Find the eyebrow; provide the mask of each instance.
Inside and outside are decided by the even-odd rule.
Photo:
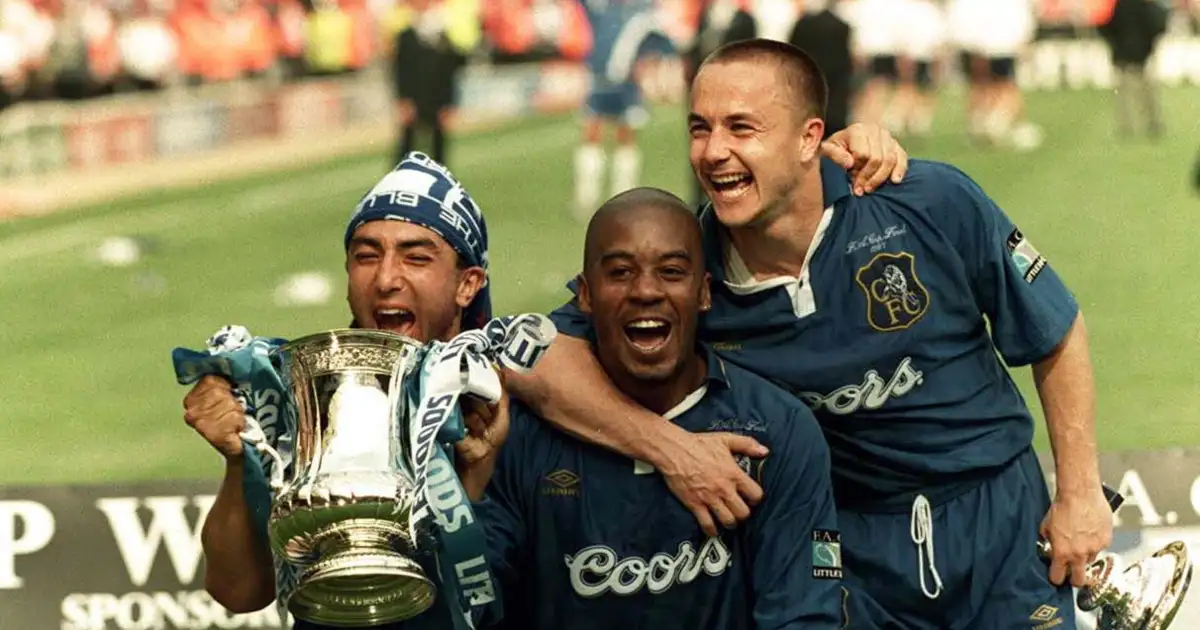
[[[681,261],[691,263],[692,259],[692,255],[687,251],[681,249],[667,252],[659,256],[658,261],[661,263],[671,261]]]
[[[395,249],[402,250],[407,250],[421,248],[428,248],[436,250],[440,249],[437,242],[431,238],[414,238],[398,241],[395,245]],[[360,246],[367,246],[379,249],[386,249],[380,240],[373,238],[356,236],[351,239],[351,247]]]
[[[636,257],[630,252],[622,250],[617,251],[607,252],[600,257],[599,262],[601,265],[618,260],[630,260]],[[666,252],[658,256],[658,262],[663,262],[681,259],[691,263],[692,257],[688,251],[680,249]]]
[[[757,124],[758,120],[755,116],[747,112],[735,112],[722,117],[722,121],[727,124],[743,122],[753,124]],[[688,125],[699,123],[708,124],[707,119],[694,112],[690,112],[688,116]]]

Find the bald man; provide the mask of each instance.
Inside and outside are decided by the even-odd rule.
[[[770,456],[741,459],[740,463],[764,488],[765,498],[747,522],[709,538],[652,467],[559,432],[518,402],[512,402],[509,438],[501,449],[483,500],[475,508],[488,528],[489,563],[501,584],[505,626],[543,630],[648,627],[658,630],[840,629],[843,621],[840,550],[830,476],[830,455],[812,414],[802,402],[767,381],[726,362],[696,342],[699,315],[710,307],[710,297],[699,223],[687,204],[667,191],[637,187],[606,202],[589,221],[578,303],[594,324],[593,352],[612,381],[631,400],[691,432],[727,432],[730,441],[755,439],[769,449]]]

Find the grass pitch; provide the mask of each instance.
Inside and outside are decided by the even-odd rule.
[[[169,353],[174,346],[198,347],[220,325],[240,322],[257,334],[290,337],[345,324],[342,232],[354,203],[388,167],[389,155],[364,155],[290,172],[181,191],[152,193],[116,204],[0,224],[0,483],[82,483],[219,476],[219,457],[182,422],[181,400],[186,390],[174,383]],[[1200,131],[1194,112],[1200,89],[1165,92],[1169,136],[1159,143],[1114,140],[1109,95],[1100,91],[1031,94],[1029,109],[1047,131],[1046,143],[1034,153],[1018,154],[972,148],[961,135],[961,103],[950,95],[944,99],[937,135],[925,142],[905,141],[912,155],[950,161],[967,170],[1002,205],[1073,288],[1088,317],[1099,393],[1101,447],[1110,450],[1200,445],[1200,388],[1187,363],[1198,349],[1192,315],[1200,313],[1200,293],[1189,267],[1200,201],[1186,186]],[[565,299],[564,283],[579,266],[583,228],[569,218],[570,164],[578,133],[575,119],[560,116],[460,139],[452,146],[451,167],[487,212],[492,241],[494,298],[498,312],[546,311]],[[686,193],[685,135],[681,110],[661,109],[644,133],[646,183]],[[289,275],[308,271],[326,274],[333,281],[332,298],[320,306],[278,306],[274,294]],[[145,245],[138,263],[124,267],[101,266],[94,256],[98,243],[111,236],[131,236]],[[1036,395],[1024,370],[1017,376],[1035,408]]]

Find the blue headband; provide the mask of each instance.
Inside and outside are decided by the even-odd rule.
[[[461,185],[445,167],[423,153],[410,151],[393,171],[384,176],[356,206],[345,233],[345,247],[348,251],[354,232],[364,223],[379,220],[397,220],[410,222],[426,228],[441,236],[457,253],[466,265],[488,269],[487,230],[481,210]],[[464,312],[462,326],[464,330],[479,328],[492,318],[489,286],[486,277],[484,285]]]

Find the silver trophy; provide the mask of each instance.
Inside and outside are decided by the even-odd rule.
[[[1165,630],[1169,628],[1181,606],[1192,576],[1192,565],[1186,544],[1176,540],[1148,557],[1125,568],[1117,555],[1103,554],[1088,566],[1085,586],[1079,589],[1076,602],[1082,611],[1096,612],[1097,630]],[[1106,486],[1104,490],[1114,513],[1124,501],[1123,496]],[[1040,540],[1038,544],[1039,553],[1047,559],[1050,555],[1051,548],[1048,541]]]
[[[295,569],[295,587],[285,598],[287,607],[298,619],[339,627],[358,627],[385,624],[417,616],[432,605],[437,591],[416,560],[417,545],[410,534],[409,517],[416,490],[408,462],[407,391],[419,372],[424,347],[412,339],[378,330],[334,330],[299,338],[279,348],[273,358],[295,411],[295,425],[279,441],[291,439],[295,458],[274,495],[267,529],[272,553]]]

